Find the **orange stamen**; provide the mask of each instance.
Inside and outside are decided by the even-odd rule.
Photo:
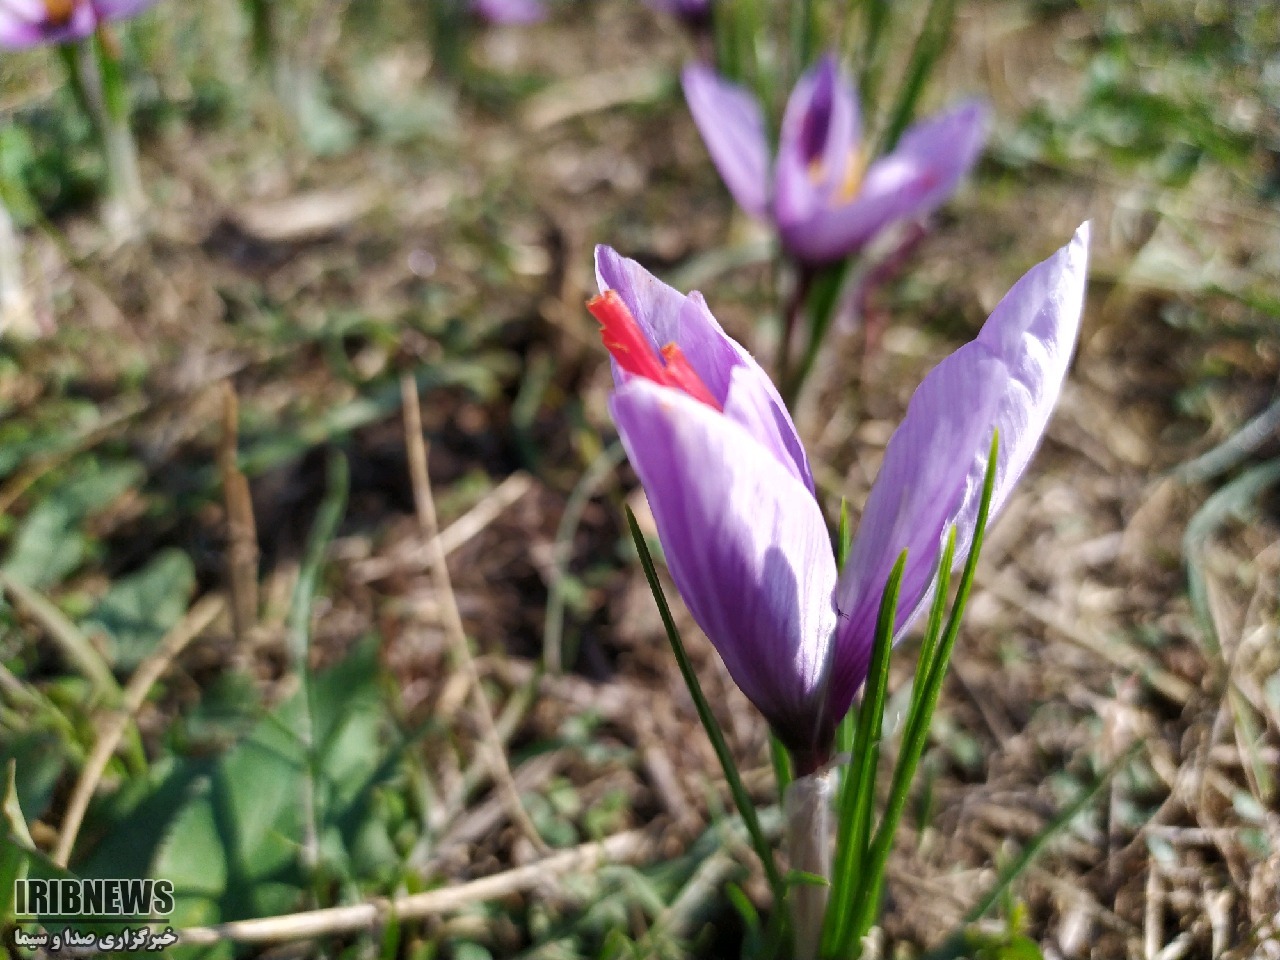
[[[54,26],[64,26],[71,21],[78,0],[44,0],[47,20]]]
[[[657,353],[620,296],[614,290],[609,290],[587,301],[587,308],[601,324],[601,338],[606,348],[621,368],[629,373],[678,390],[693,398],[718,410],[723,409],[674,341]]]

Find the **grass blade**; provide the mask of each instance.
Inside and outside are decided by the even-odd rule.
[[[775,913],[786,910],[785,884],[773,856],[772,850],[762,828],[755,808],[741,779],[727,744],[701,687],[680,637],[646,543],[629,506],[626,510],[628,526],[682,675],[693,701],[700,720],[710,739],[724,773],[736,806],[746,826],[752,845],[763,865],[775,902]]]
[[[965,925],[973,924],[987,914],[1001,899],[1013,883],[1035,860],[1051,840],[1065,829],[1076,816],[1093,802],[1116,775],[1129,765],[1142,747],[1142,743],[1135,743],[1093,782],[1062,808],[1042,830],[1025,845],[1017,857],[1003,868],[991,888],[967,914],[964,921]],[[952,960],[969,955],[963,930],[951,935],[940,947],[925,955],[925,960]]]
[[[950,35],[958,0],[931,0],[921,32],[917,40],[906,74],[899,87],[899,93],[884,132],[880,153],[891,152],[914,115],[917,104],[930,74],[943,52]]]
[[[874,923],[882,882],[893,840],[905,806],[915,772],[923,752],[931,721],[973,582],[989,515],[995,479],[999,439],[997,430],[992,437],[982,495],[970,551],[960,580],[956,598],[944,632],[933,655],[923,688],[917,693],[913,692],[913,708],[895,767],[887,807],[864,865],[855,899],[854,922],[845,944],[845,955],[856,955],[856,946]]]
[[[288,616],[288,642],[293,668],[298,676],[306,706],[297,735],[305,751],[307,769],[302,796],[304,831],[302,853],[304,868],[311,874],[319,863],[319,825],[321,818],[316,790],[319,762],[315,740],[316,708],[314,685],[311,681],[310,656],[310,617],[325,556],[345,512],[349,485],[349,472],[345,456],[335,450],[330,457],[327,470],[327,490],[310,530]]]
[[[840,946],[847,942],[853,917],[850,894],[854,889],[866,858],[870,834],[876,770],[878,765],[880,739],[900,586],[908,553],[903,550],[893,568],[882,594],[870,667],[858,720],[852,755],[841,786],[839,806],[839,832],[832,881],[832,894],[823,933],[823,954],[845,956],[849,950]]]

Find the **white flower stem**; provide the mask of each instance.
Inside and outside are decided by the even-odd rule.
[[[106,110],[103,120],[103,137],[107,163],[109,192],[108,223],[118,235],[132,235],[138,233],[147,209],[147,201],[138,166],[136,143],[129,126],[127,117],[120,117]]]
[[[23,281],[21,237],[6,204],[0,201],[0,335],[7,334],[28,337],[38,333],[32,301]]]
[[[833,801],[837,780],[834,771],[828,770],[795,779],[788,787],[784,799],[787,851],[791,869],[830,881],[835,831]],[[793,926],[796,960],[817,960],[830,886],[800,880],[790,885],[788,895]]]
[[[101,29],[99,34],[82,41],[68,60],[78,92],[99,132],[107,170],[108,195],[104,210],[104,218],[110,231],[121,240],[136,238],[142,233],[148,205],[139,170],[136,144],[129,125],[128,98],[121,69],[117,38]]]

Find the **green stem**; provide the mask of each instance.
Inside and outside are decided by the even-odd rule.
[[[801,317],[804,313],[814,274],[811,269],[803,264],[796,264],[795,285],[784,309],[782,329],[778,348],[776,368],[776,379],[784,402],[788,407],[792,406],[801,384],[794,379],[790,370],[792,346]]]

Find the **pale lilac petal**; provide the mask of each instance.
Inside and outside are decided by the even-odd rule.
[[[762,218],[767,215],[768,204],[769,150],[762,111],[756,100],[748,91],[717,76],[710,68],[700,64],[691,64],[682,71],[682,84],[690,111],[713,161],[725,184],[739,205],[751,215]]]
[[[124,19],[135,16],[155,4],[158,0],[92,0],[92,4],[100,20],[115,20]]]
[[[656,350],[674,341],[718,402],[728,410],[730,399],[730,385],[736,371],[741,371],[735,391],[739,395],[733,408],[740,412],[740,420],[768,449],[786,452],[786,467],[802,479],[812,492],[814,487],[811,470],[796,428],[777,390],[759,363],[740,345],[728,336],[710,311],[702,295],[696,291],[686,296],[656,278],[637,262],[621,256],[611,248],[601,245],[596,248],[596,273],[600,291],[616,290]],[[620,385],[632,379],[614,363],[613,368],[615,382]]]
[[[833,55],[826,55],[798,81],[788,101],[781,128],[774,186],[774,215],[779,224],[802,224],[830,205],[830,197],[839,190],[849,174],[851,164],[859,162],[857,151],[861,148],[860,116],[856,92]]]
[[[631,462],[646,491],[673,580],[694,617],[718,651],[733,679],[791,747],[806,748],[819,743],[829,646],[837,617],[832,601],[836,575],[828,531],[813,495],[740,425],[678,391],[636,379],[616,391],[610,409]]]
[[[1061,390],[1078,335],[1084,300],[1090,228],[1086,221],[1065,247],[1027,272],[998,304],[974,341],[1007,369],[1006,389],[999,397],[995,420],[1000,436],[996,476],[991,505],[991,517],[996,516],[1036,451]],[[957,563],[967,555],[977,517],[987,451],[982,449],[971,470],[965,504],[957,515]]]
[[[472,11],[490,23],[518,25],[535,23],[546,18],[548,12],[541,0],[471,0]]]
[[[0,8],[0,47],[12,50],[22,49],[42,43],[45,35],[28,21]]]
[[[77,3],[66,23],[56,23],[51,20],[43,0],[0,0],[0,46],[12,49],[20,49],[40,44],[59,44],[83,39],[92,33],[97,24],[93,8],[86,2]]]
[[[840,259],[859,249],[897,220],[925,218],[953,194],[977,160],[987,135],[988,109],[981,103],[969,102],[909,128],[893,153],[872,162],[858,191],[842,201],[838,194],[831,196],[807,218],[779,216],[779,226],[785,247],[798,258],[815,263]]]
[[[882,588],[901,548],[910,550],[895,629],[899,635],[923,609],[947,529],[956,526],[956,568],[966,560],[973,539],[992,434],[998,428],[1000,441],[989,522],[995,518],[1038,445],[1059,394],[1076,341],[1083,306],[1089,229],[1084,223],[1068,245],[1024,275],[997,306],[977,337],[947,358],[922,382],[888,448],[836,592],[841,615],[831,680],[832,723],[842,717],[865,678]]]
[[[744,364],[733,369],[730,389],[723,407],[724,416],[744,427],[755,440],[768,449],[783,466],[812,492],[813,484],[806,457],[789,415],[774,393],[762,388],[766,384],[772,385],[767,379],[758,377]]]
[[[658,279],[636,261],[623,257],[610,247],[602,245],[596,248],[596,275],[600,291],[613,290],[617,292],[649,339],[655,351],[672,342],[676,343],[719,403],[723,404],[728,391],[730,372],[739,360],[735,345],[712,315],[700,295],[695,294],[696,302]],[[615,381],[621,384],[626,377],[615,364]]]
[[[882,466],[867,501],[835,594],[840,614],[830,688],[831,723],[837,722],[847,711],[866,674],[883,589],[902,549],[909,553],[901,584],[896,629],[901,632],[914,616],[928,590],[938,562],[945,532],[965,500],[976,453],[988,444],[998,403],[1007,375],[1003,365],[980,344],[970,342],[948,357],[929,373],[913,395],[904,419],[889,441]]]

